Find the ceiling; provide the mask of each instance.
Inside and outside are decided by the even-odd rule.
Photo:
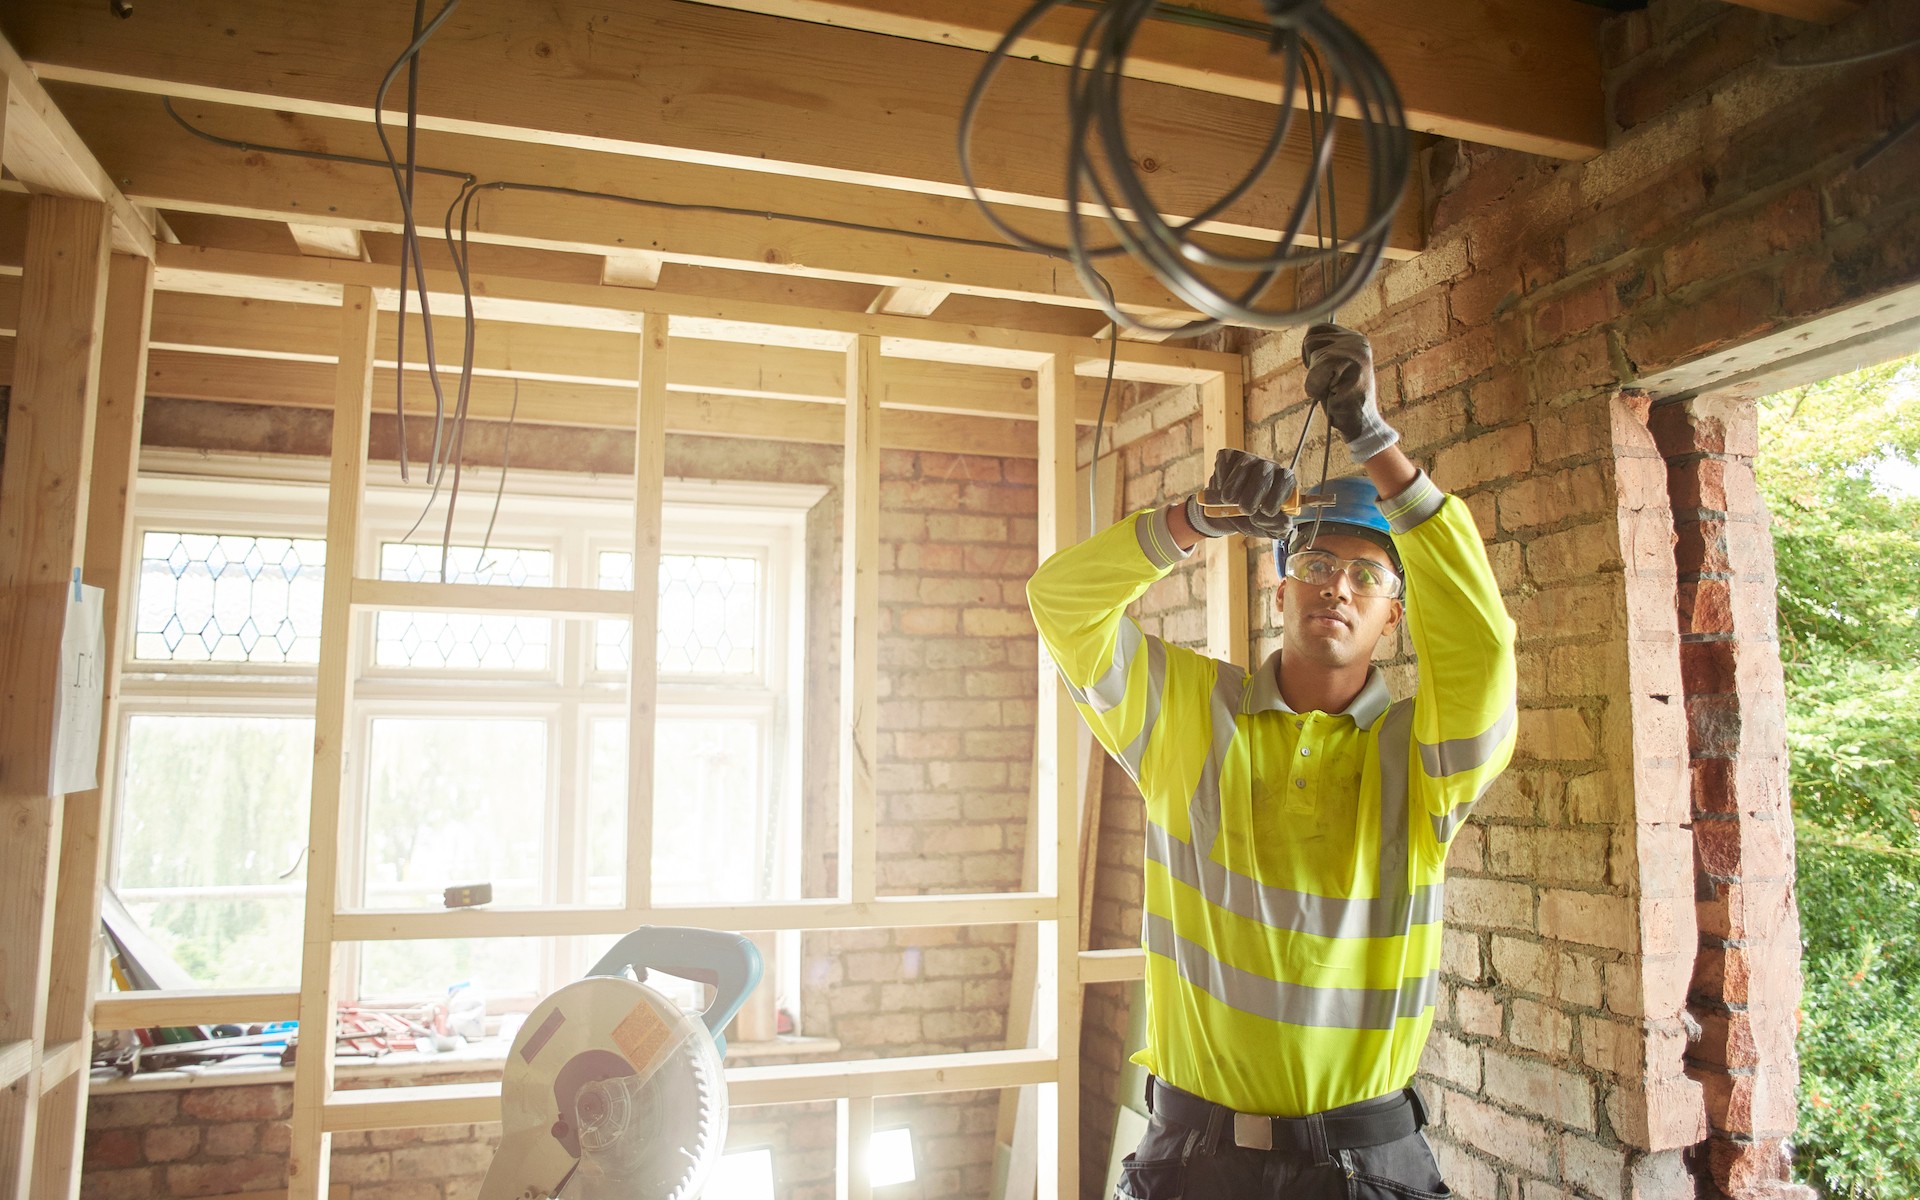
[[[464,0],[425,45],[418,84],[418,163],[482,181],[546,186],[480,192],[470,223],[473,269],[485,275],[854,313],[885,313],[1053,334],[1094,335],[1108,326],[1065,261],[1006,246],[967,196],[954,145],[959,108],[989,49],[1028,5],[1023,0]],[[403,212],[388,168],[275,151],[382,158],[372,121],[375,87],[411,36],[413,11],[398,0],[135,0],[124,18],[109,0],[8,0],[0,14],[0,74],[9,77],[9,123],[0,190],[0,274],[21,263],[27,189],[104,194],[116,204],[121,249],[157,241],[293,260],[398,263]],[[1570,0],[1331,0],[1394,75],[1414,131],[1575,160],[1599,153],[1605,130],[1598,9]],[[1260,41],[1188,25],[1150,21],[1129,58],[1128,112],[1135,159],[1167,216],[1196,212],[1242,170],[1275,115],[1276,72]],[[979,117],[975,162],[982,187],[1026,228],[1052,237],[1061,228],[1065,81],[1084,11],[1067,5],[1040,23],[1008,63]],[[285,312],[243,295],[164,299],[156,308],[156,347],[253,361],[246,387],[262,388],[263,363],[325,360],[302,352],[301,295],[272,294]],[[1282,226],[1308,164],[1300,129],[1268,176],[1209,226],[1224,247],[1256,247]],[[1121,307],[1148,317],[1189,312],[1143,267],[1120,261],[1108,272]],[[458,178],[420,174],[414,201],[428,267],[448,266],[440,227]],[[1418,255],[1427,205],[1410,195],[1391,230],[1389,257]],[[502,375],[565,381],[568,371],[520,365],[576,352],[553,340],[496,366]],[[1357,136],[1342,137],[1335,167],[1345,195],[1364,194]],[[1254,18],[1257,0],[1199,0],[1193,7]],[[403,75],[384,107],[397,148],[406,90]],[[163,292],[218,291],[163,272]],[[200,386],[209,398],[239,389],[239,381]],[[1852,4],[1856,0],[1764,0],[1768,4]]]

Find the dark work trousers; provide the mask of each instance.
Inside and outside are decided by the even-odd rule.
[[[1188,1128],[1155,1112],[1136,1150],[1125,1158],[1114,1200],[1437,1200],[1450,1195],[1425,1136],[1418,1131],[1395,1141],[1368,1147],[1329,1150],[1322,1160],[1305,1151],[1249,1149],[1234,1145],[1232,1129],[1223,1121],[1214,1130]],[[1396,1102],[1396,1095],[1337,1109],[1344,1114]]]

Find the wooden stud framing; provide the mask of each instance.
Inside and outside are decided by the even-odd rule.
[[[860,1096],[837,1099],[836,1107],[836,1200],[870,1200],[872,1193],[869,1147],[873,1133],[874,1109],[872,1096]]]
[[[0,1094],[0,1194],[26,1196],[34,1179],[34,1151],[48,1056],[48,1010],[64,798],[48,794],[62,641],[74,568],[82,567],[107,285],[111,219],[105,203],[42,194],[31,199],[19,342],[0,495],[0,713],[0,889],[0,1045],[27,1044],[28,1069]]]
[[[338,955],[333,926],[339,896],[341,807],[354,667],[352,649],[354,564],[364,496],[363,478],[371,411],[373,347],[377,310],[369,289],[348,288],[342,303],[327,524],[327,569],[323,582],[321,656],[316,688],[314,764],[311,790],[304,935],[299,1020],[305,1035],[297,1060],[288,1173],[293,1200],[321,1200],[328,1188],[331,1137],[321,1118],[333,1091],[335,1009],[338,985]]]
[[[116,253],[109,268],[83,573],[86,583],[102,588],[105,649],[103,692],[106,703],[96,777],[105,782],[114,761],[116,725],[113,716],[132,598],[123,575],[131,538],[129,511],[138,464],[153,268],[149,259]],[[91,1047],[91,1001],[98,988],[95,949],[108,842],[102,786],[67,796],[62,830],[59,878],[62,882],[56,910],[46,1032],[46,1041]],[[87,1072],[76,1069],[70,1085],[44,1100],[35,1156],[35,1193],[48,1198],[77,1195],[88,1090]]]
[[[1051,1027],[1042,1025],[1042,1046],[1052,1046],[1058,1058],[1058,1080],[1040,1089],[1039,1178],[1056,1180],[1061,1197],[1079,1194],[1079,1037],[1082,996],[1078,970],[1079,886],[1079,798],[1076,769],[1078,716],[1058,672],[1048,668],[1040,677],[1036,734],[1041,825],[1034,835],[1042,848],[1039,888],[1058,897],[1057,919],[1040,927],[1041,995],[1050,995],[1053,1007]],[[1039,396],[1038,553],[1042,560],[1079,539],[1072,388],[1074,361],[1058,354],[1039,368]]]
[[[843,489],[843,542],[841,663],[842,667],[840,767],[839,893],[856,904],[873,900],[876,892],[877,791],[875,773],[878,758],[877,693],[879,628],[879,444],[878,435],[880,346],[878,337],[863,334],[848,350]]]
[[[133,1029],[200,1024],[267,1022],[298,1019],[299,991],[263,988],[259,989],[216,989],[161,992],[131,992],[100,996],[92,1001],[93,1025],[100,1029]]]
[[[1242,667],[1248,666],[1247,547],[1240,537],[1209,539],[1205,558],[1208,636],[1208,654]],[[1203,471],[1211,471],[1215,455],[1222,448],[1244,448],[1244,396],[1239,371],[1223,372],[1200,383],[1203,429]]]
[[[1079,537],[1074,461],[1078,379],[1103,368],[1106,347],[1092,341],[869,314],[824,313],[765,304],[728,304],[622,289],[483,279],[487,294],[557,322],[568,309],[598,311],[640,338],[627,419],[636,428],[635,585],[629,598],[589,589],[541,589],[541,594],[355,578],[353,570],[382,297],[358,263],[308,258],[295,271],[275,264],[281,282],[308,287],[304,300],[339,295],[340,341],[333,368],[335,432],[328,524],[330,570],[324,594],[303,973],[300,991],[229,991],[101,999],[94,1008],[101,1024],[279,1016],[295,1010],[310,1034],[296,1072],[289,1190],[303,1200],[327,1195],[327,1151],[332,1132],[491,1119],[499,1111],[497,1084],[333,1093],[330,1031],[334,1020],[336,946],[359,940],[543,936],[624,931],[639,923],[683,924],[715,929],[825,929],[1023,923],[1036,925],[1040,1045],[978,1053],[730,1070],[728,1077],[736,1106],[839,1099],[843,1195],[864,1199],[870,1189],[864,1170],[874,1096],[1037,1085],[1042,1173],[1063,1196],[1077,1195],[1081,984],[1140,975],[1140,952],[1080,952],[1082,909],[1076,714],[1055,674],[1040,678],[1033,891],[992,896],[876,896],[875,701],[878,667],[879,463],[885,421],[883,363],[987,362],[1032,375],[1035,391],[1040,464],[1039,550],[1045,555]],[[672,426],[668,356],[684,337],[742,337],[775,326],[802,333],[789,346],[843,346],[845,477],[841,894],[833,899],[758,904],[655,907],[649,902],[653,632],[657,619],[657,575],[665,431]],[[430,912],[340,911],[340,828],[356,615],[372,607],[628,616],[634,623],[629,898],[620,908],[500,909]],[[1239,358],[1169,346],[1123,345],[1122,376],[1200,385],[1210,445],[1237,436]],[[78,1039],[38,1053],[31,1039],[0,1040],[0,1074],[16,1075],[16,1086],[73,1078],[83,1054]],[[191,260],[201,285],[222,276],[204,269],[211,263],[258,271],[257,255],[217,261],[162,248],[162,271]],[[1233,576],[1209,570],[1209,598],[1222,603]]]
[[[645,320],[640,341],[636,403],[635,473],[628,701],[629,715],[626,906],[639,913],[651,907],[654,760],[658,666],[656,639],[666,445],[665,435],[669,354],[666,316],[651,313]]]

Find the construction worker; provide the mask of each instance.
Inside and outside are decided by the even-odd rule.
[[[1377,409],[1370,345],[1359,332],[1321,324],[1303,340],[1308,388],[1367,475],[1331,481],[1332,505],[1290,520],[1282,507],[1296,483],[1286,466],[1240,451],[1221,451],[1206,495],[1140,514],[1048,559],[1028,584],[1041,637],[1096,737],[1136,782],[1147,806],[1144,923],[1147,1011],[1145,1048],[1133,1059],[1149,1069],[1150,1128],[1124,1163],[1117,1196],[1142,1200],[1442,1196],[1449,1193],[1424,1135],[1425,1111],[1410,1084],[1433,1020],[1441,947],[1444,856],[1472,806],[1512,756],[1516,715],[1514,631],[1470,513],[1411,463]],[[1123,611],[1205,539],[1233,532],[1272,538],[1281,576],[1282,649],[1252,672],[1145,635]],[[1412,699],[1393,701],[1371,657],[1405,615],[1418,660],[1418,685]]]

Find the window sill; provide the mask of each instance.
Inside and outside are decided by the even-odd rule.
[[[455,1051],[432,1053],[399,1051],[371,1059],[340,1058],[335,1073],[341,1090],[449,1082],[486,1082],[498,1080],[510,1045],[504,1039],[492,1038]],[[110,1069],[95,1068],[90,1077],[89,1092],[98,1096],[154,1091],[292,1083],[294,1070],[277,1065],[277,1056],[243,1059],[205,1067],[188,1067],[126,1076]],[[761,1042],[729,1042],[727,1063],[737,1065],[764,1059],[827,1059],[841,1052],[839,1039],[789,1036]]]

